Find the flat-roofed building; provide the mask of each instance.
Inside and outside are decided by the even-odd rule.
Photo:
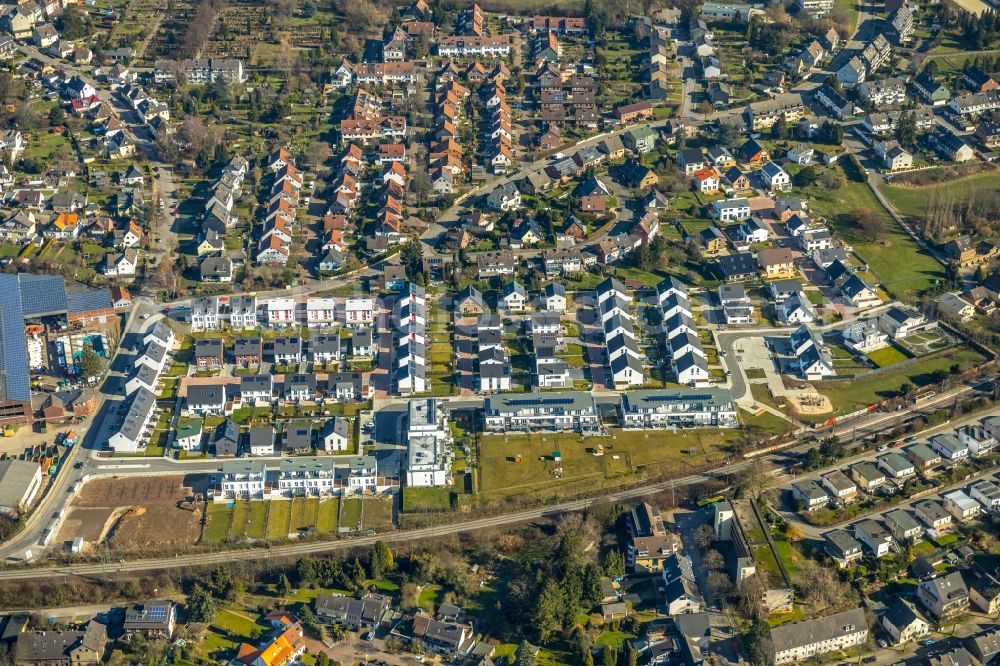
[[[730,391],[722,389],[689,389],[634,390],[621,393],[620,397],[621,425],[625,428],[678,428],[707,426],[725,428],[738,427],[736,409]]]
[[[876,465],[868,461],[864,461],[850,466],[850,476],[857,484],[859,488],[863,491],[871,493],[884,485],[886,478],[884,471],[880,470]]]
[[[871,519],[867,519],[860,522],[854,526],[854,533],[857,539],[863,543],[877,559],[889,554],[895,547],[895,542],[892,536],[882,525]]]
[[[849,502],[856,498],[858,491],[856,483],[840,470],[834,470],[823,475],[820,482],[822,486],[832,494],[837,499],[844,502]]]
[[[1000,488],[994,482],[985,479],[976,482],[970,486],[969,493],[970,497],[980,503],[988,512],[996,512],[1000,511]]]
[[[599,419],[595,402],[592,394],[580,392],[561,392],[559,393],[514,393],[486,396],[484,404],[484,421],[486,430],[492,432],[506,432],[540,430],[559,431],[584,431],[595,430],[599,425]]]

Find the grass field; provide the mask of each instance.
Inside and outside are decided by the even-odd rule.
[[[268,516],[269,503],[261,502],[250,502],[249,519],[245,534],[249,538],[260,540],[266,538],[266,528]]]
[[[884,211],[865,184],[849,181],[843,188],[835,190],[825,190],[821,188],[809,188],[808,193],[814,210],[825,217],[837,235],[850,244],[871,269],[881,283],[900,298],[912,301],[931,287],[933,282],[944,278],[943,267],[927,251],[921,250],[914,240]],[[877,213],[885,219],[886,230],[882,242],[871,243],[864,240],[849,218],[849,212],[855,208],[863,208]]]
[[[722,448],[725,441],[734,431],[709,430],[682,432],[637,431],[612,429],[610,437],[583,438],[574,433],[541,433],[483,437],[480,446],[480,493],[486,497],[524,494],[582,481],[590,488],[601,487],[610,477],[637,472],[642,468],[654,474],[685,470],[723,458]],[[595,456],[591,452],[598,443],[604,447],[604,456]],[[554,451],[560,451],[561,461],[557,465],[552,456]],[[522,455],[522,462],[514,462],[514,455]],[[561,478],[556,472],[561,466]]]
[[[749,412],[740,410],[740,420],[749,428],[755,428],[767,435],[780,435],[791,431],[795,426],[790,422],[769,412],[765,411],[759,415],[755,415]]]
[[[393,525],[393,499],[369,499],[364,502],[363,521],[362,529],[384,529]]]
[[[292,502],[285,500],[274,500],[270,502],[266,533],[267,538],[272,539],[283,539],[288,537],[291,514]]]
[[[348,498],[343,501],[342,512],[340,518],[340,527],[344,528],[348,528],[352,530],[357,529],[362,513],[362,500],[358,498]]]
[[[994,170],[936,184],[916,187],[892,185],[883,187],[885,195],[900,214],[912,217],[919,217],[925,214],[931,201],[936,200],[949,200],[957,202],[964,202],[973,191],[995,191],[1000,188],[1000,170]]]
[[[319,504],[317,518],[316,528],[318,533],[323,534],[332,533],[336,531],[338,522],[339,512],[339,501],[335,499],[327,499]]]
[[[886,367],[907,360],[907,356],[892,346],[889,346],[873,351],[867,354],[868,358],[879,367]]]
[[[229,535],[233,537],[239,537],[243,536],[248,526],[248,522],[250,510],[250,503],[247,501],[240,501],[234,505],[230,523]]]
[[[394,525],[393,499],[364,499],[354,497],[345,499],[345,509],[343,523],[340,518],[340,500],[336,498],[297,497],[293,499],[278,499],[270,501],[235,501],[231,507],[228,503],[210,504],[207,509],[208,519],[201,541],[208,544],[222,544],[229,538],[247,538],[257,540],[279,540],[287,538],[289,534],[314,530],[317,535],[328,535],[336,533],[339,526],[355,528],[364,508],[364,529],[386,529]]]
[[[316,525],[319,503],[319,498],[296,498],[292,500],[292,504],[289,522],[289,532],[296,532],[308,529]]]
[[[982,362],[983,358],[979,353],[970,349],[954,348],[924,357],[913,363],[898,368],[841,381],[835,380],[815,382],[817,390],[829,397],[835,410],[841,413],[849,413],[894,396],[904,382],[918,388],[932,383],[932,374],[938,371],[948,372],[952,364],[959,364],[963,371]]]
[[[450,509],[450,495],[453,489],[445,487],[441,488],[421,487],[403,487],[402,492],[402,505],[404,511],[422,510],[443,511]]]
[[[229,534],[230,526],[232,521],[233,511],[224,504],[209,504],[206,509],[207,513],[207,522],[203,530],[202,541],[206,543],[223,543]]]

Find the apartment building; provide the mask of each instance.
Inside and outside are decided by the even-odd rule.
[[[530,431],[535,430],[564,431],[591,431],[599,428],[599,418],[594,398],[590,393],[578,392],[562,392],[560,393],[537,393],[503,394],[487,396],[484,402],[484,416],[485,430],[492,432]]]
[[[620,415],[622,427],[650,429],[667,428],[704,427],[737,428],[736,409],[730,391],[723,389],[657,389],[653,390],[636,390],[624,392],[620,395]]]
[[[775,665],[805,661],[826,653],[845,651],[855,646],[864,644],[868,638],[869,630],[864,609],[858,608],[806,621],[784,625],[771,629],[771,638]]]

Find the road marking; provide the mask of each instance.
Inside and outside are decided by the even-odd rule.
[[[97,468],[102,470],[107,469],[143,469],[151,467],[148,463],[145,464],[131,464],[109,465],[98,465]]]

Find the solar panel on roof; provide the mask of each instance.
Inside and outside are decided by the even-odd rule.
[[[68,301],[63,278],[58,276],[22,274],[18,276],[20,295],[24,316],[28,317],[64,313],[68,310]]]
[[[571,404],[575,401],[571,398],[545,398],[543,399],[513,399],[507,400],[507,404],[514,406],[521,406],[550,405],[558,405]]]
[[[17,275],[0,275],[0,398],[7,400],[16,400],[27,401],[31,399],[30,388],[29,365],[24,330],[24,318]]]
[[[110,291],[105,289],[99,289],[76,292],[70,292],[67,296],[67,307],[69,312],[75,313],[106,309],[113,309],[114,305],[111,296]]]

